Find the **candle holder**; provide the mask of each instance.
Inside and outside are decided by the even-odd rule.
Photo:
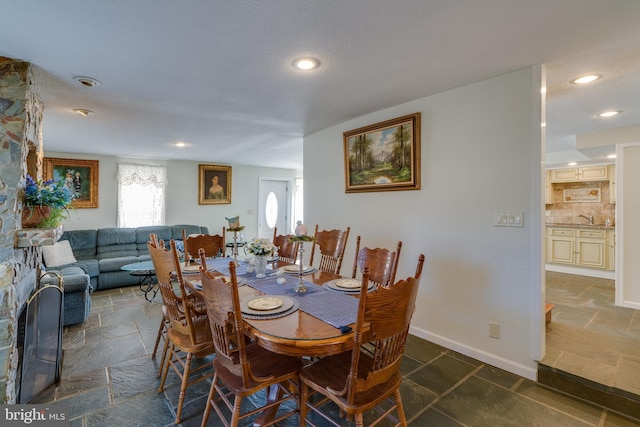
[[[304,250],[303,245],[304,241],[299,241],[299,259],[300,265],[299,263],[298,279],[298,283],[294,289],[294,292],[299,293],[306,293],[307,289],[304,283],[303,278],[303,271],[304,267],[303,256]]]
[[[238,232],[242,231],[244,228],[244,226],[239,226],[241,227],[233,228],[234,229],[228,228],[228,230],[233,232],[233,245],[232,250],[233,260],[236,267],[240,265],[237,258],[238,254],[237,238]]]
[[[290,241],[299,243],[299,257],[298,255],[299,262],[298,279],[298,283],[294,289],[294,292],[299,293],[306,293],[307,289],[304,283],[303,279],[304,263],[303,256],[304,250],[303,246],[305,242],[313,241],[315,239],[311,236],[303,235],[298,235],[290,238]]]

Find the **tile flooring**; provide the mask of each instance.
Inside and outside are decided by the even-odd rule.
[[[87,322],[65,329],[62,380],[57,386],[50,387],[35,403],[68,402],[72,426],[94,427],[101,426],[172,426],[179,387],[176,376],[170,373],[165,392],[158,394],[157,364],[150,356],[160,319],[160,295],[149,304],[136,286],[94,293],[92,314]],[[640,422],[588,401],[570,396],[496,368],[411,335],[401,369],[405,378],[401,391],[410,426],[466,426],[470,427],[523,426],[639,426]],[[199,426],[209,384],[203,381],[187,391],[182,426]],[[293,417],[281,425],[298,426],[298,420]],[[222,424],[212,415],[207,425],[217,426]]]
[[[640,415],[640,311],[614,306],[615,282],[612,280],[553,272],[546,272],[546,302],[554,304],[551,323],[547,326],[546,339],[546,354],[541,364],[590,381],[594,387],[635,398],[639,407],[636,412]]]

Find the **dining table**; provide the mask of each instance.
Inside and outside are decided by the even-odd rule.
[[[273,352],[285,355],[305,358],[317,358],[341,353],[352,349],[354,342],[354,329],[358,311],[360,281],[334,274],[320,271],[310,266],[303,266],[303,274],[300,274],[300,266],[286,262],[272,261],[265,278],[257,278],[249,260],[240,260],[236,266],[236,276],[245,333],[260,346]],[[182,271],[185,285],[189,290],[197,295],[203,296],[198,263],[189,266]],[[229,263],[234,262],[233,258],[215,258],[207,260],[207,269],[219,273],[229,279]],[[289,302],[273,312],[250,309],[252,301],[258,301],[262,298],[270,301],[274,299]],[[278,404],[264,410],[254,422],[254,426],[268,425],[274,418],[278,409]],[[281,390],[277,387],[269,387],[267,394],[267,403],[277,401]],[[305,292],[295,292],[300,289],[300,280],[303,281]],[[349,283],[343,287],[337,286],[341,280]],[[373,283],[368,289],[373,290]]]
[[[274,262],[264,278],[256,278],[249,262],[244,259],[237,264],[236,273],[245,333],[259,345],[266,349],[280,354],[299,357],[322,357],[337,354],[353,348],[353,328],[357,318],[359,285],[356,290],[354,280],[306,266],[301,279],[306,283],[306,292],[300,293],[295,291],[300,279],[298,272],[299,266],[284,262]],[[293,303],[289,309],[257,311],[249,309],[248,302],[265,297]],[[199,266],[196,264],[182,271],[186,287],[193,293],[202,295],[202,290],[199,273]],[[208,271],[214,270],[226,277],[229,273],[229,262],[233,262],[233,258],[216,258],[207,260]],[[350,287],[340,288],[334,284],[342,279],[351,281]]]

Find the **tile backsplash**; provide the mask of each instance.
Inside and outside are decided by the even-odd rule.
[[[546,205],[546,211],[545,222],[548,224],[588,224],[588,220],[578,216],[583,215],[587,216],[593,215],[594,223],[600,225],[604,224],[607,218],[611,218],[611,224],[614,225],[615,211],[615,204],[610,202],[610,190],[609,181],[593,181],[589,182],[553,183],[552,199],[552,203]],[[565,202],[563,199],[563,191],[566,189],[585,189],[588,188],[600,188],[601,196],[600,202]]]

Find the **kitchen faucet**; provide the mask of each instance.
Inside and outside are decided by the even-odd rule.
[[[587,215],[589,216],[583,215],[578,215],[578,217],[581,217],[587,219],[589,221],[589,225],[593,225],[594,224],[593,215]]]

